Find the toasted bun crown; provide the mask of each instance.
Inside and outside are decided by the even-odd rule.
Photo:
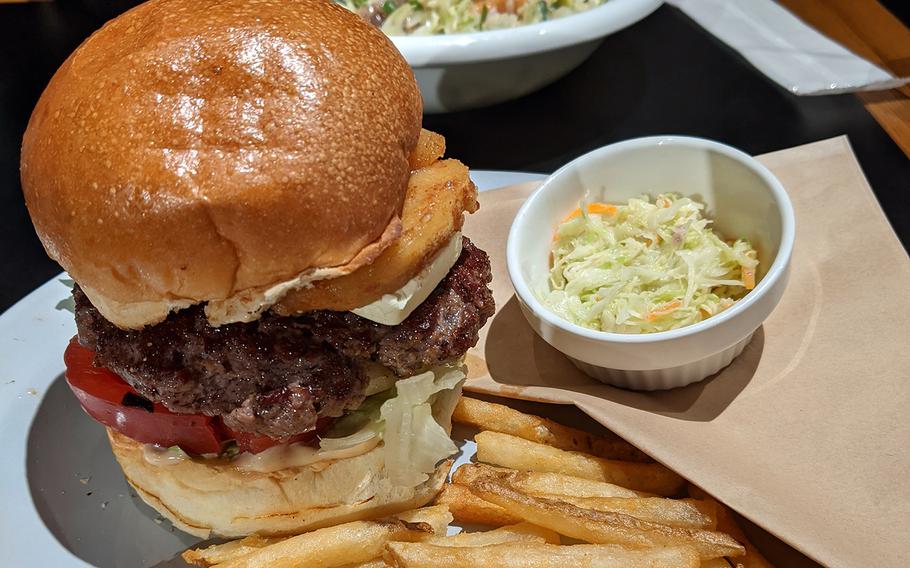
[[[422,110],[419,92],[409,67],[384,35],[344,9],[324,0],[152,0],[111,21],[89,38],[62,65],[39,100],[23,140],[21,174],[27,205],[45,249],[92,295],[119,306],[186,305],[202,301],[226,299],[310,273],[326,278],[346,274],[369,262],[399,236],[400,214],[409,176],[408,158],[418,139]]]

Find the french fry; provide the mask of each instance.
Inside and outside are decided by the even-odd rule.
[[[602,458],[626,461],[645,462],[653,462],[651,458],[618,436],[598,436],[573,428],[565,426],[548,419],[518,411],[506,406],[468,397],[462,397],[452,416],[454,422],[472,425],[482,429],[506,434],[569,451],[580,451]]]
[[[387,543],[391,540],[417,540],[431,534],[431,527],[424,523],[412,525],[399,520],[357,521],[317,530],[292,537],[259,549],[241,557],[217,565],[218,568],[290,568],[301,566],[326,568],[366,562],[381,556]]]
[[[604,512],[612,512],[626,514],[642,520],[677,527],[701,529],[716,529],[716,517],[706,512],[712,505],[693,499],[672,499],[655,497],[649,498],[610,498],[597,497],[591,498],[550,495],[538,495],[537,496],[553,500],[561,500],[581,508]]]
[[[425,129],[421,129],[417,144],[409,157],[409,164],[412,171],[418,169],[428,166],[435,162],[443,156],[445,152],[445,138],[441,135]]]
[[[452,546],[457,547],[484,546],[517,541],[556,544],[560,544],[560,538],[558,534],[551,530],[528,523],[523,522],[513,525],[505,526],[493,530],[481,532],[463,533],[452,536],[438,536],[428,538],[422,542],[438,546]]]
[[[470,488],[476,495],[506,509],[511,513],[522,517],[525,521],[545,527],[564,535],[597,544],[619,544],[636,547],[671,546],[693,546],[702,560],[726,556],[742,556],[746,551],[735,539],[725,534],[708,530],[672,527],[640,520],[628,515],[584,509],[562,501],[541,498],[523,494],[494,479],[483,479],[473,482]]]
[[[343,565],[343,566],[339,568],[387,568],[393,566],[388,563],[382,558],[378,558],[366,562],[350,564]]]
[[[714,503],[692,499],[680,500],[650,497],[641,499],[636,492],[611,484],[551,473],[523,472],[479,464],[470,464],[461,467],[453,473],[453,482],[457,484],[470,485],[472,481],[485,478],[492,478],[521,492],[546,498],[563,500],[579,507],[601,511],[628,514],[640,519],[681,527],[713,529],[716,525],[716,508]]]
[[[436,499],[435,503],[446,505],[457,522],[467,524],[476,524],[494,526],[504,526],[522,522],[521,518],[511,514],[497,505],[488,502],[474,495],[466,486],[455,484],[448,484],[443,486],[442,490]]]
[[[692,500],[657,497],[678,494],[685,480],[618,438],[596,436],[500,405],[463,397],[452,419],[486,429],[475,436],[478,464],[466,464],[453,473],[452,484],[445,485],[433,506],[407,511],[381,521],[358,521],[286,538],[250,537],[183,553],[185,561],[201,568],[281,568],[297,566],[332,568],[444,567],[469,568],[491,565],[505,568],[630,567],[773,568],[749,541],[727,509],[695,486],[688,487]],[[498,526],[494,530],[445,536],[451,521]],[[435,140],[426,139],[423,159],[433,159]],[[561,534],[590,544],[560,546]]]
[[[746,551],[745,555],[736,559],[736,562],[744,568],[774,568],[773,564],[764,557],[747,537],[729,510],[699,487],[689,484],[688,493],[692,496],[707,502],[713,503],[717,511],[717,529],[729,534],[742,543]]]
[[[253,535],[248,537],[202,548],[186,550],[182,555],[183,560],[191,565],[206,568],[232,559],[241,557],[267,546],[283,540],[282,538],[270,538]]]
[[[491,475],[508,482],[508,484],[521,492],[538,495],[555,495],[579,497],[649,497],[653,494],[631,490],[614,484],[557,473],[548,472],[526,471],[490,466],[485,464],[465,464],[453,473],[452,482],[468,485],[474,479]]]
[[[270,538],[254,535],[245,538],[201,549],[195,549],[184,552],[182,556],[187,563],[205,568],[233,560],[237,560],[260,549],[286,539],[284,538]],[[393,516],[409,524],[424,523],[431,527],[434,534],[445,535],[448,526],[452,519],[452,515],[444,505],[440,505],[407,511]]]
[[[502,433],[483,431],[475,436],[478,460],[495,465],[521,470],[561,473],[615,484],[632,489],[667,496],[675,495],[686,483],[678,474],[657,463],[638,463],[608,460],[579,452],[562,450]]]
[[[709,560],[702,561],[701,568],[743,568],[739,562],[730,559],[724,558],[717,558]]]
[[[691,547],[674,547],[637,550],[615,545],[580,545],[564,546],[535,543],[507,543],[478,547],[444,547],[421,543],[404,543],[394,542],[389,544],[388,556],[395,566],[402,568],[476,568],[480,566],[492,566],[503,568],[699,568],[698,554]]]
[[[746,552],[744,556],[736,559],[737,564],[744,568],[774,568],[773,564],[765,558],[748,538],[725,507],[717,502],[718,510],[718,529],[730,534],[744,545]]]
[[[407,523],[425,523],[431,527],[435,535],[445,535],[448,527],[454,518],[445,504],[438,504],[436,505],[407,511],[394,515],[394,517]]]

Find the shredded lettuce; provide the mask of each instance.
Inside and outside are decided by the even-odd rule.
[[[232,459],[236,457],[241,453],[239,447],[235,441],[230,441],[223,448],[219,457],[223,459]],[[182,452],[178,446],[173,446],[168,448],[171,452]]]
[[[368,439],[373,435],[380,436],[382,431],[381,425],[380,408],[388,400],[396,396],[395,387],[368,397],[356,410],[352,411],[335,421],[330,430],[320,442],[320,448],[330,450],[346,448],[360,443]]]
[[[321,450],[334,450],[352,447],[378,437],[382,440],[386,471],[394,484],[415,486],[427,480],[440,461],[456,453],[457,448],[449,435],[449,418],[461,392],[461,386],[466,375],[463,365],[448,365],[435,368],[415,376],[397,381],[393,389],[371,396],[360,407],[337,422],[320,444]]]
[[[373,395],[387,390],[393,388],[398,378],[394,374],[391,370],[376,363],[366,363],[365,373],[369,382],[366,391],[366,396],[369,397]]]
[[[711,221],[702,216],[704,205],[674,194],[662,194],[652,203],[648,197],[630,199],[626,205],[584,204],[557,227],[552,250],[552,263],[547,289],[538,291],[539,299],[561,317],[590,329],[622,333],[648,333],[664,331],[690,325],[727,309],[754,285],[757,254],[748,241],[741,239],[731,243],[725,242],[710,227]]]
[[[70,294],[65,298],[61,300],[55,305],[55,309],[68,311],[75,314],[75,304],[72,292],[75,282],[73,279],[63,278],[57,280],[70,290]]]
[[[561,17],[584,11],[601,5],[607,0],[518,0],[482,2],[470,0],[335,0],[353,12],[360,13],[375,23],[381,22],[381,28],[387,35],[425,35],[462,33],[515,27]]]

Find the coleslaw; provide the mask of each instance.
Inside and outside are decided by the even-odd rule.
[[[703,217],[704,205],[676,194],[661,194],[653,202],[647,197],[631,199],[624,206],[599,203],[583,204],[557,227],[552,249],[552,263],[547,289],[538,294],[540,300],[557,314],[574,323],[595,330],[623,333],[653,333],[687,326],[726,310],[755,286],[757,253],[747,240],[724,241],[711,229],[711,221]]]
[[[382,29],[387,35],[425,35],[463,33],[515,27],[555,19],[587,10],[601,5],[607,0],[386,0],[335,0],[340,4]]]

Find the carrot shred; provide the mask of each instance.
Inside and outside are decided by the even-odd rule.
[[[682,305],[681,301],[677,299],[667,303],[649,312],[646,316],[647,321],[653,321],[660,317],[671,313]]]
[[[755,268],[742,267],[742,279],[744,287],[749,290],[754,289],[756,283],[755,280]]]
[[[587,206],[587,212],[591,214],[605,214],[611,216],[617,214],[617,207],[611,204],[599,203],[592,203]],[[566,222],[578,217],[581,215],[581,209],[577,208],[566,217],[562,222]]]

